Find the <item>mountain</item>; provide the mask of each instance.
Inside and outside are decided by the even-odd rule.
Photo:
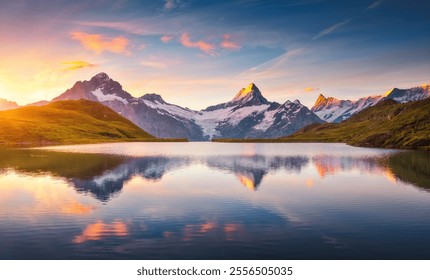
[[[73,87],[52,100],[77,100],[81,98],[98,102],[109,107],[130,120],[149,133],[159,138],[187,138],[194,141],[203,141],[215,138],[265,138],[286,136],[311,123],[321,123],[322,121],[306,107],[297,100],[293,102],[288,101],[283,104],[268,101],[262,94],[255,84],[251,83],[248,87],[241,89],[231,101],[212,106],[200,111],[192,110],[168,103],[158,94],[146,94],[138,98],[134,97],[124,90],[120,84],[112,79],[106,73],[99,73],[89,81],[78,81]]]
[[[392,99],[388,99],[381,101],[377,104],[358,113],[339,124],[313,124],[302,129],[288,137],[280,139],[284,141],[305,142],[343,142],[354,146],[396,148],[430,149],[430,97],[422,100],[405,103],[399,103]]]
[[[121,141],[140,141],[155,140],[155,138],[141,129],[130,121],[108,108],[96,102],[85,100],[69,101],[54,102],[44,106],[29,106],[11,110],[0,112],[0,143],[8,145],[23,145],[34,146],[38,145],[92,143],[100,142]]]
[[[294,102],[288,101],[283,104],[268,101],[262,95],[260,91],[252,82],[248,87],[241,89],[231,101],[217,105],[209,107],[201,111],[195,119],[197,124],[201,126],[210,139],[219,138],[269,138],[286,136],[311,123],[321,123],[322,121],[305,106],[296,99]]]
[[[0,98],[0,111],[8,110],[13,109],[21,107],[15,102]]]
[[[412,101],[416,101],[428,98],[430,97],[430,85],[425,84],[420,87],[416,87],[408,89],[401,89],[395,88],[387,92],[386,93],[383,99],[391,99],[396,101],[397,102],[402,103],[406,103]]]
[[[137,99],[123,89],[120,83],[113,80],[105,73],[99,73],[88,81],[79,81],[75,83],[73,87],[69,89],[59,96],[53,99],[53,101],[64,100],[75,100],[84,99],[98,102],[110,108],[121,115],[130,120],[144,130],[157,137],[162,138],[186,138],[194,140],[205,140],[201,128],[193,122],[190,117],[196,112],[165,102],[159,95],[153,94],[147,94]]]
[[[401,89],[395,88],[389,91],[385,95],[371,96],[361,98],[355,101],[347,100],[341,100],[331,97],[326,98],[324,95],[320,94],[311,110],[323,120],[329,122],[338,123],[349,118],[353,115],[367,108],[371,107],[384,100],[391,99],[397,101],[395,102],[403,103],[420,100],[430,97],[430,85],[422,85],[424,86],[407,89]]]

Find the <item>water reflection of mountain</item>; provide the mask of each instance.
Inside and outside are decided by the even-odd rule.
[[[107,201],[114,195],[122,190],[124,183],[131,179],[133,176],[138,175],[148,180],[159,180],[167,171],[179,168],[190,163],[190,159],[179,157],[156,157],[134,158],[109,155],[91,154],[65,153],[53,152],[34,150],[0,150],[0,173],[6,170],[11,169],[24,174],[35,175],[49,175],[63,178],[71,184],[79,193],[89,193],[101,201]]]
[[[264,176],[273,171],[282,170],[287,173],[300,173],[302,169],[312,163],[321,177],[335,174],[340,171],[345,171],[356,169],[369,174],[376,174],[383,173],[419,187],[429,190],[430,182],[430,157],[428,152],[401,152],[383,157],[338,156],[328,155],[316,155],[312,157],[302,156],[266,156],[262,155],[246,156],[179,157],[156,156],[135,158],[109,155],[91,154],[64,153],[34,150],[0,150],[0,173],[10,169],[20,173],[35,175],[48,175],[63,178],[80,193],[88,193],[99,200],[105,202],[121,191],[125,183],[136,176],[152,181],[161,179],[165,173],[186,166],[194,164],[202,164],[216,170],[222,170],[235,175],[242,184],[252,190],[256,190],[262,183]]]
[[[101,175],[82,180],[73,178],[70,180],[78,192],[89,193],[93,194],[98,199],[102,201],[108,201],[112,196],[121,191],[125,183],[135,176],[140,176],[148,180],[159,180],[167,172],[190,164],[191,160],[189,158],[177,157],[146,157],[144,158],[126,158],[124,163],[111,170],[107,170]]]
[[[395,154],[387,159],[387,164],[390,169],[396,178],[407,183],[410,183],[426,191],[430,191],[430,152],[422,151],[409,151]]]
[[[263,178],[269,171],[273,171],[283,169],[288,172],[300,173],[302,168],[309,163],[308,157],[294,156],[284,157],[255,155],[253,156],[221,156],[209,157],[204,160],[207,166],[213,169],[225,170],[234,173],[244,186],[252,190],[256,190],[261,183]]]
[[[321,177],[325,177],[329,175],[334,175],[341,171],[347,171],[355,169],[359,170],[366,173],[381,173],[381,171],[386,171],[381,166],[382,161],[380,157],[341,156],[323,155],[317,155],[312,158],[312,162],[316,168],[318,173]]]

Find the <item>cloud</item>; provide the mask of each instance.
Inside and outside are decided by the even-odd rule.
[[[350,19],[348,19],[341,22],[335,24],[323,30],[317,35],[312,38],[312,40],[315,40],[327,35],[330,34],[344,25],[350,22]]]
[[[90,68],[95,67],[98,65],[94,64],[84,61],[68,61],[66,62],[61,63],[67,66],[63,70],[67,71],[76,70],[84,68]]]
[[[241,47],[238,43],[230,41],[231,37],[231,35],[230,34],[226,34],[223,36],[224,40],[222,41],[220,46],[225,49],[234,50],[240,49]]]
[[[157,61],[143,60],[140,64],[147,67],[158,69],[164,69],[168,66],[165,63]]]
[[[161,37],[160,40],[165,43],[166,43],[170,42],[173,38],[173,36],[165,35]]]
[[[127,49],[129,43],[128,39],[120,36],[113,38],[108,38],[101,34],[93,34],[81,32],[71,32],[71,38],[80,42],[86,49],[91,50],[98,54],[102,53],[103,51],[107,51],[115,53],[124,54],[131,54]]]
[[[381,5],[383,1],[384,0],[377,0],[379,1],[375,1],[369,5],[366,9],[367,10],[373,9]]]
[[[212,55],[214,55],[215,47],[214,45],[203,41],[199,41],[193,42],[191,41],[188,33],[184,33],[181,35],[180,42],[181,42],[183,46],[190,48],[197,48],[206,53]]]
[[[318,88],[310,87],[306,87],[304,90],[307,92],[317,91],[321,89]]]
[[[90,224],[83,230],[82,234],[75,236],[72,242],[77,244],[92,240],[101,240],[104,238],[113,237],[111,236],[119,237],[123,237],[128,235],[129,233],[127,225],[123,222],[118,220],[111,223],[105,223],[102,221],[97,221],[96,223]]]
[[[180,1],[178,0],[165,0],[164,8],[165,9],[163,10],[170,11],[178,7],[180,3]]]

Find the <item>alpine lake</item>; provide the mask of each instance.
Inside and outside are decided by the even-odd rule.
[[[50,147],[34,149],[0,149],[0,259],[193,259],[430,259],[430,152],[361,148],[338,144],[306,143],[226,143],[191,142],[187,143],[117,143]]]

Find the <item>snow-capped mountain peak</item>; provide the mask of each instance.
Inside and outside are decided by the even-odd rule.
[[[102,84],[101,83],[109,82],[108,81],[112,80],[106,73],[102,72],[100,72],[91,79],[90,82]]]
[[[423,99],[430,97],[430,86],[425,84],[419,87],[415,87],[408,89],[401,89],[395,88],[389,92],[388,93],[384,98],[385,99],[392,99],[400,103],[404,103],[412,101],[415,101]]]
[[[161,96],[161,95],[153,93],[149,93],[144,95],[139,99],[141,99],[153,102],[153,103],[166,104],[167,104]]]
[[[386,97],[392,93],[396,88],[393,88],[389,90],[384,93],[383,96]]]
[[[404,103],[424,99],[430,97],[430,86],[425,83],[423,86],[406,89],[402,89],[394,88],[386,92],[382,95],[376,95],[364,97],[354,101],[348,100],[341,100],[331,97],[327,98],[320,94],[311,110],[323,120],[330,122],[340,122],[365,109],[374,105],[383,100],[390,99],[394,100],[397,102]]]
[[[238,93],[233,99],[233,101],[234,101],[246,98],[247,96],[255,94],[254,93],[262,95],[260,91],[254,83],[250,83],[246,88],[242,88]]]
[[[323,94],[319,94],[319,95],[313,107],[312,106],[312,110],[319,108],[320,108],[326,105],[327,101],[327,99]]]
[[[242,88],[231,101],[226,104],[228,106],[234,106],[240,104],[243,106],[265,105],[269,105],[270,103],[262,94],[260,90],[258,88],[254,83],[250,83],[246,88]]]

